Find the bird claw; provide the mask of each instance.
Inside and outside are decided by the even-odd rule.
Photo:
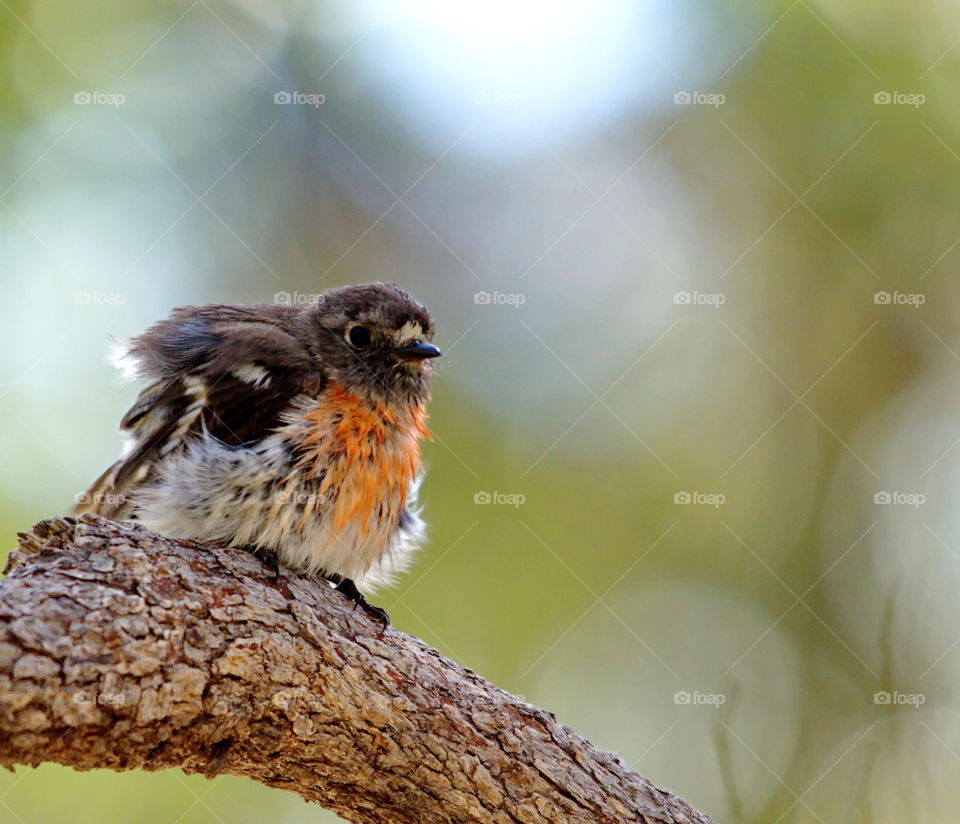
[[[338,577],[335,589],[344,595],[354,603],[354,609],[361,607],[368,616],[380,623],[385,628],[390,625],[390,621],[388,613],[383,608],[372,605],[365,599],[351,579]]]
[[[243,548],[259,560],[271,570],[275,579],[280,579],[280,569],[278,560],[275,554],[268,551],[261,547],[249,546]]]

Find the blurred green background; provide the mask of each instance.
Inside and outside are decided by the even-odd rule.
[[[120,449],[116,424],[137,390],[119,383],[105,357],[109,337],[135,334],[179,304],[295,301],[338,284],[383,279],[399,282],[431,307],[445,354],[435,386],[424,500],[432,535],[414,570],[378,597],[396,625],[558,717],[721,822],[954,822],[960,799],[960,522],[956,503],[960,484],[960,289],[960,7],[934,0],[788,3],[372,0],[319,3],[209,0],[145,3],[0,1],[0,295],[0,449],[4,546],[36,520],[59,514]],[[290,795],[225,776],[210,782],[174,772],[82,775],[49,765],[0,776],[0,822],[331,822],[335,817]]]

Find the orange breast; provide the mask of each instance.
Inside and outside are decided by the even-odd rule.
[[[349,524],[355,524],[363,536],[374,539],[385,538],[394,527],[406,504],[408,491],[419,470],[420,462],[419,438],[430,435],[425,424],[427,415],[423,405],[413,405],[401,411],[363,399],[335,383],[330,385],[320,401],[305,416],[308,426],[304,453],[299,463],[313,477],[322,477],[318,494],[331,529],[338,534]]]

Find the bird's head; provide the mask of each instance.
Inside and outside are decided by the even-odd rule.
[[[379,282],[337,288],[324,293],[316,304],[305,310],[304,317],[310,348],[326,374],[349,390],[388,403],[423,402],[429,397],[429,382],[433,372],[432,361],[442,353],[432,342],[434,324],[426,308],[397,285]]]

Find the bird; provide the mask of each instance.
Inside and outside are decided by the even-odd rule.
[[[117,520],[132,520],[169,537],[243,548],[279,572],[279,566],[324,578],[384,626],[390,624],[386,611],[369,603],[358,588],[381,585],[406,568],[426,529],[416,499],[422,477],[421,440],[431,436],[426,424],[434,359],[442,353],[432,341],[435,325],[427,309],[396,284],[379,282],[338,287],[313,296],[302,305],[212,305],[180,307],[136,337],[116,342],[114,361],[127,377],[147,382],[119,425],[128,437],[120,458],[75,499],[74,514],[92,513]]]

